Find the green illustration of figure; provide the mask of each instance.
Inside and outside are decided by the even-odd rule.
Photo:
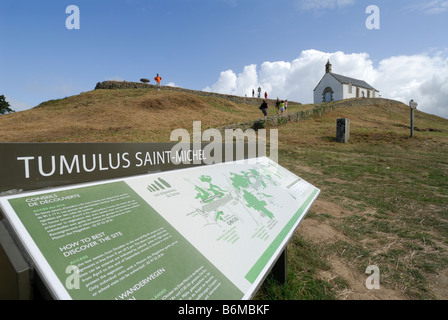
[[[232,186],[236,189],[246,189],[253,185],[251,181],[252,177],[256,182],[259,182],[263,188],[263,189],[267,188],[267,183],[263,180],[269,180],[273,185],[277,185],[270,175],[262,175],[261,173],[254,169],[250,169],[248,172],[242,171],[242,175],[240,174],[235,173],[231,173],[232,177],[230,179],[232,182]]]
[[[204,203],[208,203],[212,201],[216,197],[220,198],[224,197],[225,193],[224,194],[225,190],[214,184],[212,184],[212,178],[209,176],[204,175],[200,177],[201,182],[204,182],[209,184],[209,186],[207,190],[205,190],[199,186],[195,186],[195,190],[199,192],[195,198],[197,199],[201,199]],[[211,195],[213,194],[214,196]]]
[[[245,190],[243,191],[244,195],[243,196],[247,203],[247,207],[252,208],[256,210],[265,214],[269,219],[273,219],[274,217],[273,213],[266,209],[267,204],[264,200],[259,200],[257,197]]]
[[[218,211],[215,216],[215,220],[218,221],[218,220],[222,221],[224,220],[223,218],[224,212],[222,211]]]
[[[200,187],[196,186],[195,185],[195,190],[199,192],[197,194],[195,198],[195,199],[199,199],[203,201],[201,202],[207,203],[211,202],[213,199],[212,197],[211,199],[211,194],[207,192],[207,191]]]
[[[248,188],[251,184],[250,179],[244,171],[242,172],[244,175],[237,174],[235,173],[231,173],[232,177],[230,179],[232,182],[232,186],[236,189],[244,189]]]
[[[211,183],[212,179],[210,176],[202,175],[200,178],[201,181],[209,184],[209,186],[208,190],[212,192],[214,195],[220,198],[222,198],[225,194],[224,195],[225,190],[224,190],[218,186]]]

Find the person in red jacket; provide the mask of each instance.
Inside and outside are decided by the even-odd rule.
[[[159,90],[161,85],[161,81],[162,79],[159,75],[158,73],[157,76],[153,79],[156,81],[158,89]]]

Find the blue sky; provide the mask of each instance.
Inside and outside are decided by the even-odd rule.
[[[375,86],[384,97],[397,99],[404,102],[414,99],[420,102],[421,110],[448,118],[448,0],[371,0],[206,0],[166,0],[162,1],[126,0],[51,0],[30,1],[6,0],[0,3],[0,94],[4,94],[16,112],[33,107],[44,101],[70,96],[94,89],[97,82],[113,79],[138,82],[143,77],[151,79],[159,72],[163,78],[163,83],[198,90],[208,90],[239,95],[250,94],[250,88],[260,85],[273,96],[279,96],[306,103],[312,102],[312,90],[323,75],[324,67],[322,61],[332,60],[334,72],[363,79]],[[380,11],[380,29],[369,30],[366,26],[366,7],[376,5]],[[80,11],[80,30],[68,30],[65,23],[70,14],[65,12],[68,5],[76,5]]]

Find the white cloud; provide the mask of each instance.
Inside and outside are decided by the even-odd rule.
[[[378,70],[380,77],[377,82],[383,87],[385,97],[386,96],[400,101],[407,102],[412,98],[419,103],[419,109],[423,111],[448,118],[448,58],[437,54],[432,56],[424,54],[409,56],[397,56],[382,60],[379,65]]]
[[[258,81],[258,77],[255,63],[254,65],[245,66],[242,72],[237,75],[231,70],[221,72],[219,79],[215,84],[210,87],[206,87],[203,91],[208,91],[226,94],[231,93],[231,94],[243,96],[243,95],[251,93],[253,89],[259,86]]]
[[[448,118],[448,58],[441,53],[412,55],[413,56],[396,56],[384,59],[375,68],[367,53],[354,53],[348,54],[341,51],[330,53],[313,50],[301,51],[299,57],[290,62],[285,61],[263,62],[259,68],[254,64],[244,67],[243,71],[237,75],[234,71],[228,70],[221,73],[217,82],[203,90],[227,94],[251,96],[252,89],[256,90],[260,86],[263,92],[267,90],[269,98],[287,99],[304,103],[313,103],[313,90],[324,74],[325,70],[324,66],[329,58],[333,66],[333,72],[355,78],[364,80],[379,90],[382,97],[398,100],[405,103],[412,99],[418,102],[420,110]]]
[[[219,81],[210,87],[206,87],[203,91],[208,91],[220,93],[224,94],[228,93],[237,94],[235,91],[236,87],[236,83],[237,77],[235,73],[231,70],[227,70],[220,73]]]
[[[247,92],[251,91],[253,87],[257,84],[258,80],[257,69],[256,71],[256,66],[257,65],[254,64],[244,67],[243,72],[239,74],[238,75],[236,79],[236,85],[235,92],[240,95],[242,95]]]

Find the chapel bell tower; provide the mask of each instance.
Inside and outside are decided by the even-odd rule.
[[[330,62],[329,61],[328,59],[326,66],[325,64],[325,67],[326,73],[331,73],[332,71],[332,66]]]

